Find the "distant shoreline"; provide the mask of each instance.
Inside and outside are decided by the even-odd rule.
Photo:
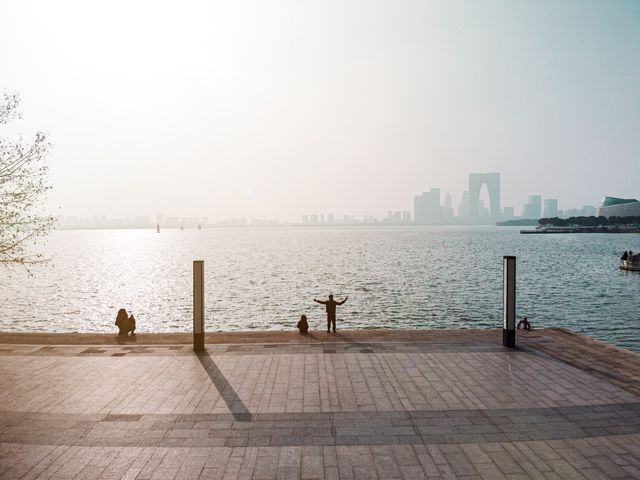
[[[496,223],[478,224],[424,224],[402,223],[366,223],[344,224],[307,224],[293,223],[291,224],[235,225],[216,225],[202,226],[202,230],[209,229],[230,229],[234,228],[241,229],[278,228],[352,228],[375,227],[387,228],[390,227],[489,227],[495,227]],[[65,231],[106,230],[156,230],[156,226],[80,226],[76,227],[66,226],[59,226],[54,230]],[[160,227],[161,232],[165,230],[181,230],[180,227],[164,227]],[[185,226],[183,230],[198,230],[197,226]]]
[[[539,227],[533,230],[521,230],[520,234],[557,234],[580,233],[602,233],[609,234],[640,233],[640,227],[609,226],[587,227],[576,226],[572,227],[566,226],[568,227]]]

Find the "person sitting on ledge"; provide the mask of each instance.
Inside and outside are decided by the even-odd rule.
[[[628,259],[629,258],[629,254],[626,250],[622,255],[621,257],[621,261],[622,259],[623,261]]]
[[[128,316],[126,309],[122,308],[118,311],[115,323],[119,330],[118,335],[121,336],[127,336],[130,332],[132,336],[135,336],[135,332],[136,324],[135,319],[133,315]]]
[[[129,334],[129,332],[131,336],[135,336],[136,322],[135,318],[134,317],[132,313],[127,320],[126,326],[125,329],[125,335]]]
[[[306,315],[303,314],[297,324],[297,328],[299,329],[300,334],[304,335],[308,333],[309,328]]]
[[[125,309],[121,308],[118,312],[116,317],[115,324],[118,328],[119,330],[118,335],[122,336],[127,335],[126,326],[127,321],[128,319],[128,315]]]
[[[517,328],[519,330],[520,330],[522,325],[524,331],[532,330],[531,329],[531,325],[526,316],[518,323]]]

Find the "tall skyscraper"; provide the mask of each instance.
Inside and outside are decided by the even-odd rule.
[[[479,199],[482,186],[486,185],[489,195],[490,203],[490,207],[489,211],[492,218],[499,218],[501,213],[500,198],[500,174],[496,172],[493,173],[483,173],[485,174],[475,173],[469,174],[469,217],[476,218],[480,216],[479,205]]]
[[[448,192],[445,197],[444,204],[444,217],[447,218],[453,218],[454,214],[454,211],[452,205],[452,198],[451,196]]]
[[[433,188],[428,192],[424,192],[420,195],[414,197],[414,220],[416,223],[423,224],[436,223],[442,220],[444,216],[444,209],[440,203],[440,188]]]
[[[523,217],[531,219],[538,219],[542,217],[542,197],[539,195],[532,195],[528,197],[528,203],[524,205],[523,210]]]
[[[544,207],[543,218],[553,218],[558,216],[558,199],[544,199]]]
[[[459,217],[461,217],[465,218],[469,216],[469,207],[468,192],[465,190],[462,195],[462,200],[460,204],[459,205],[458,213]]]

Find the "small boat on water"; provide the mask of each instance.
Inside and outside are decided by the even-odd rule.
[[[630,271],[636,271],[640,272],[640,253],[635,255],[631,255],[626,258],[621,258],[620,263],[620,269]]]

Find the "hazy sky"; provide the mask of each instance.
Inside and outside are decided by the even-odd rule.
[[[456,208],[470,172],[501,171],[503,205],[519,206],[533,193],[559,198],[561,208],[597,203],[603,194],[640,198],[640,1],[539,0],[469,1],[388,0],[176,1],[0,0],[0,90],[20,92],[24,119],[6,132],[20,131],[26,138],[39,129],[49,132],[52,140],[50,205],[69,215],[193,215],[215,219],[233,216],[267,216],[297,220],[302,213],[326,212],[381,215],[388,210],[412,209],[413,195],[436,185],[452,194]]]

